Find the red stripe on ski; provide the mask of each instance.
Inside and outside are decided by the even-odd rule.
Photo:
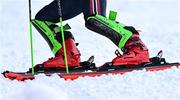
[[[6,73],[5,71],[3,75],[7,78],[11,79],[12,80],[24,81],[25,80],[33,80],[35,77],[31,75],[22,75],[17,73],[9,72],[7,71]]]
[[[157,71],[169,69],[175,66],[177,67],[175,68],[179,68],[180,64],[178,64],[173,66],[169,65],[161,67],[150,68],[146,68],[146,71],[153,71],[151,72],[156,71]]]
[[[146,71],[158,71],[168,69],[174,67],[172,66],[163,66],[165,67],[153,68],[146,68]]]
[[[66,80],[74,80],[79,78],[80,77],[99,77],[103,75],[115,75],[119,74],[122,75],[128,72],[130,72],[134,70],[131,70],[127,71],[121,71],[117,72],[119,71],[115,72],[111,71],[113,72],[94,72],[90,73],[92,72],[86,73],[77,73],[63,74],[58,74],[60,77],[65,79]]]

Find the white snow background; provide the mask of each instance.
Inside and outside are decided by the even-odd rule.
[[[56,74],[51,77],[47,77],[43,75],[38,75],[35,80],[22,82],[7,80],[0,74],[0,100],[179,100],[180,96],[180,69],[173,68],[165,71],[155,72],[134,71],[125,75],[112,75],[92,78],[88,77],[82,78],[72,81],[65,81],[64,79],[60,79]],[[119,12],[117,20],[127,25],[131,25],[142,31],[141,33],[141,37],[149,49],[151,56],[154,56],[160,50],[164,50],[164,57],[170,62],[176,62],[180,61],[180,42],[179,44],[180,36],[180,0],[108,0],[108,11],[111,9]],[[0,0],[0,73],[6,70],[19,71],[26,71],[31,66],[30,59],[29,33],[28,10],[28,0]],[[77,47],[80,49],[82,56],[82,60],[88,59],[91,55],[95,55],[95,62],[100,65],[107,61],[111,61],[115,56],[114,52],[117,48],[111,41],[104,37],[88,30],[84,26],[84,22],[82,14],[68,21],[72,28],[72,30],[77,42],[81,44]],[[35,29],[33,28],[35,63],[41,63],[49,58],[53,56],[48,46],[45,41]],[[33,17],[45,5],[53,0],[32,0],[32,11]]]

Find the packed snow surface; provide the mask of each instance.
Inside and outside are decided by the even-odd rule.
[[[61,79],[56,75],[49,77],[42,75],[38,75],[35,80],[22,82],[7,80],[0,74],[0,100],[179,100],[180,96],[180,69],[173,68],[165,71],[155,72],[136,71],[123,75],[111,75],[93,78],[89,77],[81,78],[73,81]],[[164,50],[164,57],[170,62],[176,62],[180,61],[180,42],[179,44],[180,36],[180,0],[108,0],[108,7],[107,11],[112,10],[118,11],[118,16],[117,20],[127,25],[131,25],[142,31],[141,33],[141,37],[149,49],[150,55],[153,56],[160,50]],[[28,0],[0,0],[0,73],[6,70],[19,71],[26,71],[31,65],[30,57],[29,34],[28,7]],[[107,61],[111,61],[115,56],[114,52],[117,48],[111,41],[104,37],[88,30],[84,26],[83,14],[82,14],[66,22],[70,24],[72,28],[72,30],[77,42],[81,44],[77,47],[80,49],[82,56],[82,60],[88,59],[91,55],[95,55],[95,61],[99,66]],[[53,55],[45,41],[33,27],[34,52],[35,56],[35,63],[41,63]],[[32,14],[33,18],[38,11],[44,6],[53,0],[32,0]]]

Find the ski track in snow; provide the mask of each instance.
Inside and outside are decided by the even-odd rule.
[[[20,82],[7,80],[0,74],[0,100],[86,100],[126,100],[179,100],[180,96],[180,69],[174,68],[165,71],[155,72],[136,71],[123,75],[112,75],[93,78],[90,77],[82,78],[72,81],[67,81],[60,79],[56,74],[51,77],[47,77],[43,75],[38,75],[36,79],[32,81]],[[180,0],[113,0],[108,0],[108,11],[110,9],[118,11],[119,15],[117,20],[126,24],[135,26],[138,29],[142,31],[141,36],[146,45],[148,46],[151,56],[154,56],[161,48],[164,52],[164,57],[170,62],[180,61],[180,45],[179,41],[180,37],[180,15],[176,12],[180,10]],[[0,24],[0,65],[1,63],[0,72],[7,70],[20,71],[27,71],[30,65],[29,29],[28,18],[28,2],[21,0],[16,1],[12,0],[0,0]],[[95,62],[99,65],[103,64],[106,61],[111,61],[111,59],[115,57],[114,52],[117,47],[107,39],[86,29],[82,20],[82,15],[81,15],[68,21],[72,28],[76,41],[80,43],[79,48],[82,55],[82,60],[88,59],[91,55],[95,55]],[[35,59],[35,63],[40,63],[52,56],[52,54],[46,43],[36,30],[34,28],[33,32]],[[52,1],[50,0],[32,0],[33,16],[45,5]],[[78,22],[82,21],[82,24]]]

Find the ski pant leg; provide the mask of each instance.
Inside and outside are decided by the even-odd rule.
[[[83,12],[86,23],[85,23],[87,28],[104,36],[108,38],[115,44],[118,46],[119,42],[121,38],[121,36],[117,33],[109,30],[113,30],[112,29],[108,29],[105,25],[104,27],[104,24],[98,23],[94,20],[89,21],[88,18],[94,16],[99,15],[105,17],[106,17],[106,12],[107,0],[83,0]]]
[[[88,17],[98,14],[99,15],[106,16],[106,8],[107,0],[82,0],[82,8],[85,20],[87,20]]]
[[[86,21],[85,24],[87,28],[104,36],[108,38],[116,45],[120,48],[123,48],[128,39],[130,38],[132,34],[129,30],[124,28],[124,24],[120,23],[119,23],[116,21],[115,20],[106,18],[106,7],[107,1],[105,0],[84,0],[83,12],[84,13],[85,21]]]
[[[55,24],[59,22],[59,17],[60,17],[58,13],[58,2],[59,1],[55,0],[48,5],[47,5],[38,12],[35,17],[35,20],[32,20],[32,22],[35,27],[43,37],[49,45],[54,54],[56,53],[58,49],[62,47],[61,45],[62,43],[62,36],[60,30],[57,33],[56,29],[60,29],[58,25]],[[80,0],[61,0],[61,5],[63,20],[67,20],[76,16],[82,12],[81,4]],[[71,32],[64,30],[65,40],[67,40],[69,38],[74,38]]]
[[[53,1],[48,5],[47,5],[43,8],[36,14],[35,19],[39,20],[48,21],[56,23],[60,21],[59,20],[60,17],[58,13],[58,2],[59,1],[55,0]],[[82,13],[81,0],[59,0],[61,1],[61,5],[62,13],[63,21],[70,19],[76,16],[81,13]]]

